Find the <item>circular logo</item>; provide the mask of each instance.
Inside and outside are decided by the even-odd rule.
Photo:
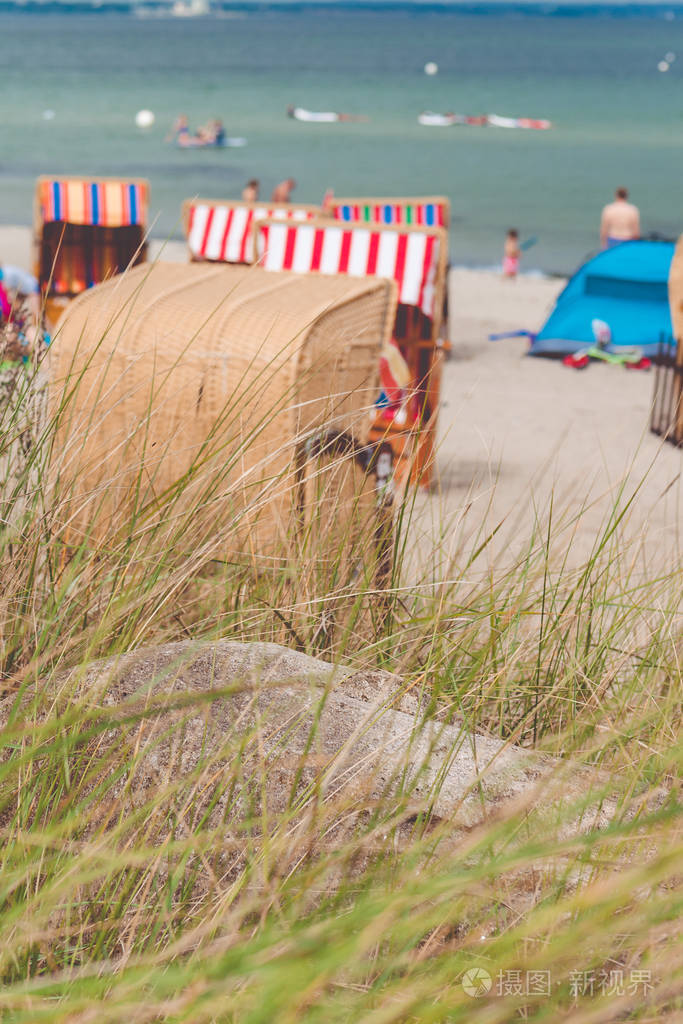
[[[462,985],[464,990],[470,997],[477,998],[486,994],[491,990],[492,984],[492,979],[490,974],[486,969],[479,967],[468,969],[462,976]]]

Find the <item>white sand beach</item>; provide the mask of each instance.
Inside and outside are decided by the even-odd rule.
[[[514,553],[529,541],[537,516],[543,520],[553,491],[555,522],[566,524],[558,537],[559,545],[571,543],[571,558],[587,556],[621,492],[629,497],[636,491],[625,532],[645,544],[646,560],[661,556],[669,566],[680,556],[680,534],[683,523],[682,453],[648,431],[653,374],[600,363],[576,372],[557,361],[526,357],[527,342],[523,339],[488,342],[489,332],[539,328],[565,281],[527,276],[510,282],[494,272],[456,269],[451,272],[450,295],[452,353],[444,368],[439,429],[438,473],[432,492],[419,498],[421,525],[428,539],[445,532],[448,543],[456,544],[462,535],[453,525],[460,522],[466,535],[503,524],[490,551]],[[1,227],[0,258],[8,263],[31,267],[31,232],[27,228]],[[152,242],[150,257],[183,262],[188,255],[183,242]]]
[[[473,526],[485,517],[490,529],[505,520],[495,550],[522,545],[528,540],[538,510],[548,510],[550,491],[554,493],[554,518],[566,520],[565,536],[575,554],[587,555],[621,492],[623,499],[637,491],[625,525],[626,534],[647,542],[647,560],[661,553],[670,566],[679,555],[682,521],[681,452],[648,431],[653,388],[653,373],[594,363],[579,371],[563,366],[561,361],[526,357],[528,344],[525,338],[488,342],[489,333],[520,329],[538,330],[565,281],[523,277],[511,282],[492,272],[453,270],[450,283],[452,356],[445,366],[440,417],[439,496],[430,502],[430,514],[461,515],[467,506]]]

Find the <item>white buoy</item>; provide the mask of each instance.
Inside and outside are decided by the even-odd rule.
[[[676,58],[676,54],[674,52],[670,51],[665,54],[665,56],[664,60],[670,64],[674,62]]]
[[[141,109],[135,116],[135,123],[138,128],[149,128],[155,123],[155,115],[151,110],[145,109]]]
[[[425,74],[432,76],[438,74],[438,64],[434,62],[430,61],[425,64],[424,69]]]
[[[663,73],[668,71],[670,67],[669,63],[665,60],[661,60],[657,66],[658,70]]]
[[[42,116],[44,120],[49,121],[55,119],[55,111],[51,109],[47,109],[42,112]]]

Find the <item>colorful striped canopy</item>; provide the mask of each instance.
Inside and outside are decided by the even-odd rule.
[[[445,254],[445,233],[443,229],[399,229],[376,226],[371,228],[356,224],[352,228],[321,220],[311,224],[285,224],[272,221],[257,224],[256,230],[262,239],[264,269],[275,271],[287,270],[304,273],[314,271],[324,274],[346,274],[357,277],[372,276],[386,277],[395,280],[399,287],[399,302],[418,307],[430,318],[434,316],[436,288],[443,270]]]
[[[185,203],[185,219],[189,247],[192,258],[232,263],[254,263],[254,223],[269,218],[299,220],[312,219],[321,212],[318,208],[288,204],[265,206],[236,202],[212,202],[204,199]]]
[[[144,181],[127,181],[98,179],[63,179],[59,180],[40,178],[37,185],[39,213],[43,223],[58,221],[76,225],[88,225],[108,227],[120,227],[136,225],[145,226],[147,218],[148,184]]]
[[[337,199],[331,209],[334,219],[347,222],[361,222],[379,224],[436,227],[444,227],[448,225],[449,217],[449,203],[446,198],[432,198],[382,199],[373,198]]]

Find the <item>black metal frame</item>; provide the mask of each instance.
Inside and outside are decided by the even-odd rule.
[[[650,430],[676,446],[683,446],[683,363],[670,343],[661,340],[655,362],[654,389],[650,425]]]
[[[336,431],[322,431],[309,437],[298,449],[296,459],[299,482],[299,512],[302,520],[304,509],[303,483],[306,464],[312,459],[327,455],[353,459],[367,476],[375,476],[376,510],[375,544],[376,548],[376,582],[380,589],[385,588],[391,577],[393,561],[393,451],[388,441],[361,445],[348,433]]]

